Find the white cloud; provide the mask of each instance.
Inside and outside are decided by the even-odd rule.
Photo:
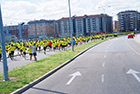
[[[32,0],[33,1],[27,0],[20,1],[18,0],[3,0],[2,3],[2,10],[3,20],[4,24],[11,24],[9,23],[17,24],[24,21],[27,22],[30,20],[35,20],[34,19],[34,18],[38,20],[41,19],[59,19],[62,17],[69,17],[68,0],[40,0],[36,1]],[[128,10],[128,9],[131,10],[131,9],[140,11],[140,10],[137,9],[140,9],[140,1],[136,0],[98,0],[70,0],[71,2],[71,12],[72,16],[74,15],[81,16],[85,14],[90,15],[103,13],[103,11],[102,9],[98,9],[98,7],[104,7],[111,6],[110,8],[106,8],[106,13],[113,16],[116,20],[117,18],[116,14],[121,11]],[[10,18],[19,18],[17,19],[8,19]],[[30,19],[28,20],[25,19]],[[9,18],[6,18],[7,17]]]

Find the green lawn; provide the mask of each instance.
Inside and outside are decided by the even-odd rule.
[[[64,51],[63,51],[59,53],[46,58],[38,61],[39,62],[34,62],[22,67],[14,69],[8,72],[9,74],[9,78],[12,80],[8,81],[2,82],[3,78],[3,74],[0,74],[0,80],[1,78],[0,87],[0,94],[8,94],[18,89],[35,80],[41,76],[42,76],[48,72],[52,70],[60,65],[64,63],[70,59],[71,59],[76,55],[84,50],[101,42],[106,41],[104,40],[96,40],[98,41],[93,41],[89,43],[84,44],[79,46],[74,47],[74,51],[75,50],[73,53],[71,49]]]

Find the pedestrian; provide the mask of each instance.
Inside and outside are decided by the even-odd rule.
[[[25,59],[26,61],[26,49],[27,49],[24,43],[22,47],[23,55],[23,56]]]
[[[47,42],[44,41],[43,45],[42,45],[44,50],[44,54],[46,54],[46,52]]]
[[[28,49],[30,57],[30,62],[32,59],[32,48],[29,47]]]
[[[20,57],[23,56],[22,45],[22,43],[19,47],[20,51]]]
[[[11,55],[11,49],[9,44],[8,52],[9,54],[8,56],[12,61],[13,59]]]
[[[20,48],[20,43],[21,42],[17,41],[16,46],[17,52],[18,50],[18,54],[19,56]]]
[[[36,57],[37,55],[36,50],[36,46],[34,42],[33,46],[29,47],[33,49],[32,51],[34,58],[34,59],[37,63],[37,58]]]
[[[15,48],[13,44],[12,43],[10,47],[11,51],[11,55],[12,59],[14,58],[14,54]]]
[[[49,50],[53,49],[52,48],[52,43],[53,42],[49,41],[48,46],[49,46]]]

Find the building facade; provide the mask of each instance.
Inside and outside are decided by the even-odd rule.
[[[20,25],[14,25],[10,26],[4,26],[4,28],[3,29],[5,34],[9,34],[14,35],[16,36],[18,40],[27,39],[28,39],[28,26],[26,25],[22,25],[18,26]],[[22,27],[20,29],[20,26]]]
[[[115,33],[118,29],[118,21],[113,21],[113,30]]]
[[[28,35],[29,39],[33,39],[37,37],[38,38],[41,36],[45,36],[49,38],[52,37],[58,37],[58,30],[57,32],[58,28],[57,23],[55,20],[37,20],[33,21],[29,21],[28,24],[28,30],[29,34]]]
[[[102,14],[98,15],[91,15],[77,16],[73,16],[72,19],[72,27],[73,35],[77,37],[79,36],[83,36],[83,35],[85,36],[91,34],[95,34],[101,32],[105,33],[103,32],[107,31],[105,32],[112,32],[113,30],[112,21],[112,17],[105,14]],[[59,31],[58,29],[59,35],[61,37],[67,37],[71,36],[70,24],[69,17],[64,18],[64,17],[58,20],[58,27]]]
[[[119,31],[124,32],[129,31],[133,31],[137,29],[138,30],[140,30],[140,13],[138,11],[132,10],[126,10],[128,11],[123,11],[118,13],[117,16],[118,14],[118,25]]]

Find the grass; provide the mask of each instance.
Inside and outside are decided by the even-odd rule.
[[[9,74],[9,78],[11,79],[10,81],[0,82],[0,94],[8,94],[18,89],[35,80],[41,76],[52,70],[58,66],[64,63],[70,59],[71,59],[76,55],[86,49],[101,42],[106,41],[104,40],[98,40],[96,41],[95,41],[88,43],[78,46],[74,47],[74,48],[75,51],[73,53],[71,49],[70,49],[59,53],[46,58],[38,61],[39,62],[34,62],[22,67],[14,69],[8,72]],[[2,81],[3,77],[3,74],[4,73],[0,74],[0,78]]]

